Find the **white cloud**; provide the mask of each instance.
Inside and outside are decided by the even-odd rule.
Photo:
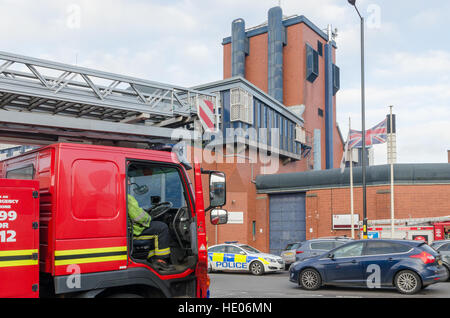
[[[375,86],[366,87],[366,130],[382,120],[389,112],[389,105],[394,105],[393,111],[397,117],[397,136],[398,158],[399,162],[446,162],[446,148],[450,149],[450,84],[429,85],[404,86],[400,85],[391,87]],[[348,116],[352,116],[352,129],[361,129],[360,96],[360,88],[342,90],[338,98],[338,121],[341,125],[344,136],[348,129]],[[380,164],[386,163],[386,150],[381,146],[375,146],[375,163]]]
[[[436,76],[447,75],[450,71],[450,52],[439,50],[427,50],[429,51],[416,53],[410,52],[398,52],[391,54],[384,54],[380,55],[379,61],[380,67],[375,68],[375,74],[381,76],[401,76],[422,75],[426,74]]]

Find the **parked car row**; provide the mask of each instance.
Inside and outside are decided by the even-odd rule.
[[[432,284],[448,280],[449,272],[440,253],[422,241],[370,239],[370,240],[349,241],[345,244],[322,254],[291,264],[289,271],[289,280],[297,284],[302,288],[308,290],[314,290],[327,285],[378,288],[394,287],[402,294],[413,294]]]
[[[315,290],[327,285],[375,288],[385,288],[394,287],[402,294],[413,294],[432,284],[448,280],[450,271],[450,240],[434,242],[431,246],[422,241],[376,239],[364,240],[355,240],[344,237],[330,237],[288,244],[280,257],[272,254],[263,253],[248,245],[231,242],[208,247],[208,268],[209,272],[220,271],[246,271],[256,275],[272,272],[277,272],[289,267],[289,280],[305,290]]]

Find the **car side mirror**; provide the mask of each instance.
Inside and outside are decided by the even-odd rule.
[[[329,258],[333,260],[334,258],[334,254],[332,253],[330,253],[326,256]]]
[[[210,215],[210,220],[211,224],[215,225],[226,224],[228,221],[228,213],[226,210],[222,209],[212,209]]]

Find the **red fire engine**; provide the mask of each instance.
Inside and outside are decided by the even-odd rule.
[[[58,143],[3,161],[0,187],[0,297],[75,296],[79,297],[138,296],[146,297],[157,296],[176,296],[207,297],[209,281],[207,273],[207,248],[201,171],[197,164],[194,170],[195,190],[191,187],[185,168],[172,152],[113,147]],[[133,193],[142,205],[152,204],[158,215],[153,217],[166,223],[170,229],[171,243],[171,260],[175,268],[167,272],[158,271],[147,262],[146,247],[138,243],[133,238],[127,211],[126,196],[135,188],[127,186],[128,180],[142,188],[147,187],[147,193]],[[210,177],[213,207],[225,205],[225,176],[218,172],[208,172]],[[215,210],[211,215],[215,224],[221,223],[218,213],[225,210]]]

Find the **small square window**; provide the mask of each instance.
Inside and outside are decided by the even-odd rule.
[[[324,115],[323,109],[319,108],[318,109],[318,115],[321,117],[325,116]]]

